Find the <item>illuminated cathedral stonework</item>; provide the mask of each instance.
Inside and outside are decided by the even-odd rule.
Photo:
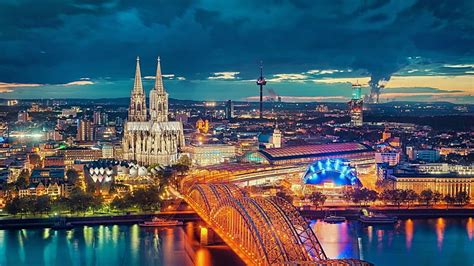
[[[154,88],[150,92],[150,111],[148,116],[146,104],[146,99],[141,78],[139,59],[137,58],[134,86],[131,95],[130,105],[128,113],[128,119],[125,124],[123,142],[123,159],[136,161],[141,164],[146,165],[158,164],[163,165],[171,165],[177,161],[179,151],[184,145],[184,136],[182,123],[177,121],[168,121],[168,95],[164,90],[159,57],[158,61]]]

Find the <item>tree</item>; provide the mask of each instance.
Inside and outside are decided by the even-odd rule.
[[[23,169],[20,173],[15,183],[15,185],[17,188],[18,189],[22,189],[26,188],[29,184],[30,178],[30,174],[28,170],[27,169]]]
[[[72,185],[77,186],[79,181],[79,174],[76,170],[72,169],[68,169],[66,173],[66,177],[68,184]]]
[[[418,200],[419,196],[414,190],[410,189],[406,190],[403,190],[403,194],[404,193],[402,197],[404,198],[404,200],[408,205],[409,206],[414,203],[414,202]]]
[[[121,211],[124,211],[132,207],[133,205],[133,199],[131,195],[129,194],[127,194],[123,197],[115,197],[110,204],[110,207],[113,209]]]
[[[75,188],[71,193],[69,202],[68,206],[70,211],[73,212],[84,213],[92,206],[93,200],[93,196],[89,194],[87,194],[80,189],[79,188]]]
[[[367,189],[368,188],[354,188],[356,189],[351,189],[344,191],[344,193],[343,198],[347,200],[347,201],[351,201],[357,204],[362,204],[366,205],[370,202],[375,202],[378,198],[378,194],[376,191]]]
[[[188,155],[182,155],[178,160],[177,164],[185,166],[189,167],[188,168],[188,170],[190,166],[191,168],[192,162]]]
[[[100,196],[92,196],[92,201],[91,199],[90,206],[88,206],[92,209],[93,213],[94,213],[102,208],[103,206],[104,201],[102,196],[98,195]]]
[[[455,202],[456,203],[460,205],[466,205],[470,200],[470,198],[466,191],[460,191],[462,192],[458,192],[454,198]]]
[[[419,196],[419,200],[427,205],[430,205],[433,200],[433,191],[430,189],[426,189],[422,191],[421,191]]]
[[[52,207],[51,207],[53,211],[61,213],[62,212],[68,211],[72,208],[70,208],[71,204],[70,199],[65,197],[60,197],[52,202]]]
[[[23,203],[21,199],[22,198],[16,197],[7,202],[5,206],[5,211],[10,214],[12,215],[16,215],[22,212],[23,205],[22,205]]]
[[[309,198],[316,206],[321,207],[322,207],[327,199],[327,196],[318,191],[317,191],[310,194]]]
[[[371,190],[367,189],[366,194],[366,201],[371,202],[375,202],[378,198],[378,194],[375,190]]]
[[[433,194],[433,200],[434,204],[436,204],[444,199],[443,198],[442,192],[441,194],[439,191],[438,191],[434,191]]]
[[[445,203],[446,202],[448,208],[449,205],[453,205],[456,201],[456,199],[450,195],[446,195],[444,198]]]
[[[38,154],[34,153],[30,154],[29,155],[29,160],[30,164],[36,167],[37,167],[41,165],[41,158]]]
[[[35,211],[41,214],[50,212],[52,208],[50,197],[46,195],[42,195],[44,196],[40,196],[36,197],[34,204],[34,207]]]
[[[391,190],[385,190],[381,193],[380,197],[383,201],[387,203],[391,203],[398,206],[399,209],[400,207],[400,206],[405,200],[406,193],[402,192],[404,191],[400,189],[395,189]]]
[[[376,187],[382,190],[386,190],[393,189],[394,185],[394,182],[391,180],[387,178],[383,178],[385,179],[378,179],[376,182]]]
[[[134,205],[136,206],[143,211],[154,211],[159,209],[161,205],[160,192],[160,191],[157,187],[151,186],[147,188],[140,188],[133,192],[132,197]]]

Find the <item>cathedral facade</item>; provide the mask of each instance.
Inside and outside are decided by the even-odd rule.
[[[177,161],[179,151],[184,145],[184,141],[183,126],[181,122],[175,121],[168,121],[168,95],[165,90],[163,84],[160,62],[159,57],[158,59],[155,82],[154,88],[150,91],[149,108],[149,113],[146,104],[146,98],[142,83],[139,58],[137,58],[134,84],[131,96],[127,122],[124,127],[124,134],[122,143],[123,147],[123,159],[137,162],[143,165],[151,165],[155,164],[164,165],[171,165]]]

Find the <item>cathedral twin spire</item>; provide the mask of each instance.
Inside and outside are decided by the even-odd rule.
[[[157,122],[161,122],[168,121],[168,94],[164,91],[160,62],[160,58],[158,57],[157,67],[155,79],[155,84],[153,88],[150,92],[150,116],[152,121]],[[145,95],[142,83],[139,59],[137,56],[136,70],[133,90],[132,91],[128,117],[128,121],[143,122],[148,120]]]

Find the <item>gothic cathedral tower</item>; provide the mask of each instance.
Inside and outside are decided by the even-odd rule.
[[[158,122],[164,122],[168,121],[168,94],[165,92],[163,84],[162,75],[161,70],[160,59],[158,56],[155,83],[153,88],[150,92],[150,113],[151,121]]]
[[[129,111],[128,117],[128,121],[133,122],[143,122],[147,120],[147,112],[145,95],[142,83],[141,77],[140,64],[139,57],[137,57],[136,64],[136,70],[133,90],[131,95]]]
[[[123,150],[123,159],[137,162],[142,165],[171,165],[178,160],[180,150],[185,146],[182,122],[176,121],[168,121],[168,95],[164,89],[159,58],[158,59],[155,84],[150,93],[149,111],[150,117],[147,116],[146,100],[141,78],[139,59],[137,58],[135,78],[133,89],[131,95],[128,119],[124,127],[124,134],[122,142]]]

